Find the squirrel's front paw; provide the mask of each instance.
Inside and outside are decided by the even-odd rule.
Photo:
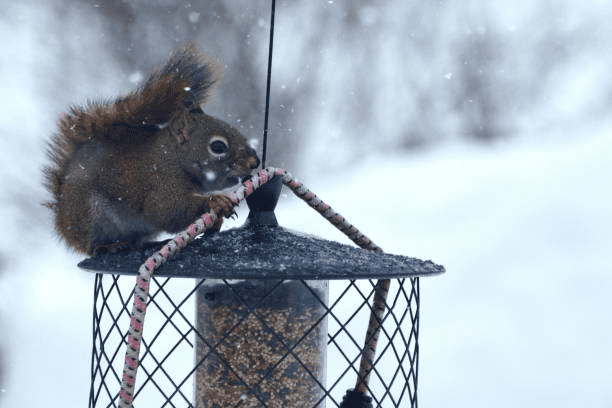
[[[197,194],[203,198],[207,207],[211,210],[213,210],[219,219],[221,219],[225,217],[228,218],[236,214],[234,210],[235,204],[227,195],[218,193],[220,194],[203,195]]]
[[[209,197],[210,203],[210,208],[215,211],[215,212],[219,218],[223,217],[228,218],[236,214],[234,208],[235,204],[227,195],[223,194],[215,194]]]
[[[235,203],[225,194],[216,194],[206,195],[196,194],[202,198],[209,209],[214,211],[217,216],[217,220],[208,233],[206,234],[220,231],[224,216],[228,218],[236,214],[234,210]]]

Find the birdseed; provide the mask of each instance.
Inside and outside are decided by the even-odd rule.
[[[250,407],[288,408],[325,407],[324,397],[326,361],[327,318],[315,324],[325,313],[325,307],[301,281],[285,281],[278,285],[279,281],[259,280],[231,281],[227,284],[220,280],[208,280],[198,288],[196,303],[197,325],[198,332],[196,348],[195,408]],[[305,281],[322,301],[327,305],[328,281]]]

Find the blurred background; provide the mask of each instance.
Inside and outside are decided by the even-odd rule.
[[[419,398],[422,407],[514,407],[612,407],[612,336],[609,295],[612,291],[612,186],[612,119],[612,4],[606,0],[515,1],[443,0],[429,1],[277,0],[268,164],[286,168],[389,252],[433,260],[446,266],[446,275],[422,280]],[[165,0],[89,1],[67,0],[0,2],[0,78],[0,214],[0,407],[83,407],[88,399],[93,277],[74,266],[82,257],[71,252],[54,236],[50,212],[39,204],[49,198],[41,183],[47,143],[59,116],[72,105],[113,98],[136,87],[153,67],[165,61],[176,46],[190,39],[225,66],[224,75],[204,111],[230,123],[256,144],[262,135],[270,7],[269,0]],[[342,236],[289,196],[279,206],[280,224],[345,242]]]

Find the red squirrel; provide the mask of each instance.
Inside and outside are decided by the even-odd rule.
[[[214,80],[210,69],[193,45],[178,48],[166,64],[152,72],[140,88],[109,103],[93,103],[83,107],[74,107],[58,121],[58,130],[49,144],[49,154],[52,164],[44,169],[46,185],[53,199],[45,204],[54,211],[56,230],[69,246],[82,253],[89,255],[140,245],[163,231],[174,233],[183,230],[200,215],[212,209],[220,216],[215,228],[220,229],[223,216],[232,215],[234,204],[220,190],[236,185],[259,165],[259,159],[244,137],[229,124],[205,114],[201,106],[206,100]]]

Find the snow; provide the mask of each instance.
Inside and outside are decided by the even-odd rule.
[[[204,174],[207,181],[211,182],[215,180],[216,180],[217,176],[216,172],[211,170],[207,171],[205,171]]]

